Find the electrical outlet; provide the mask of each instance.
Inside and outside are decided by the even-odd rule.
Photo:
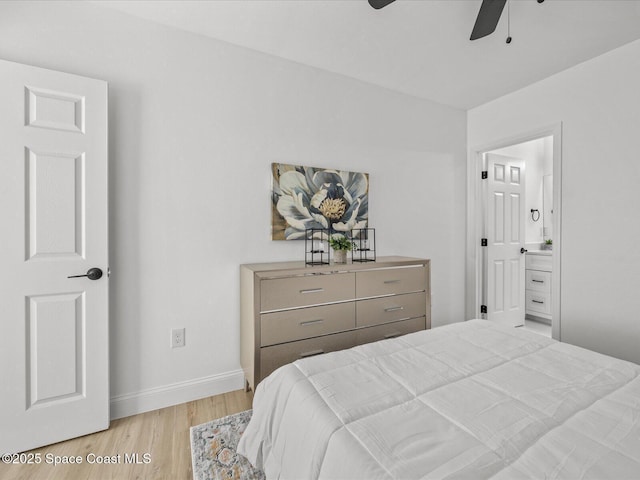
[[[176,328],[171,330],[171,340],[170,344],[171,348],[184,347],[185,345],[185,328]]]

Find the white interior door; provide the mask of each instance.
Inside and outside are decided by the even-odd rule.
[[[107,82],[17,64],[0,60],[0,229],[0,314],[2,329],[0,337],[0,364],[4,367],[0,389],[0,452],[18,452],[108,428],[109,423],[108,352],[107,99]],[[105,274],[93,281],[88,277],[67,278],[74,275],[85,274],[90,268],[100,268]]]
[[[488,178],[487,227],[487,241],[485,270],[487,281],[486,295],[487,319],[513,326],[520,326],[524,324],[525,308],[525,257],[523,251],[525,244],[525,204],[524,200],[525,188],[525,175],[524,160],[490,153],[486,155]]]

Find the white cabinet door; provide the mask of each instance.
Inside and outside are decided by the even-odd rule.
[[[107,86],[105,82],[4,61],[0,61],[0,213],[2,233],[0,237],[0,295],[2,334],[0,338],[0,364],[4,367],[0,390],[0,452],[18,452],[109,428],[108,331],[107,118]],[[87,277],[67,278],[74,275],[84,274],[91,268],[100,268],[105,274],[93,281]]]
[[[487,154],[488,180],[487,227],[486,275],[487,281],[487,319],[513,326],[524,325],[525,305],[525,256],[521,251],[525,243],[525,204],[524,200],[525,186],[525,176],[524,160],[495,154]]]

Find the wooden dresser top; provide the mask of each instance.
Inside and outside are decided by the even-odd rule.
[[[285,270],[290,274],[309,274],[333,272],[339,271],[344,272],[382,268],[409,266],[429,263],[429,259],[398,256],[385,256],[377,258],[376,262],[352,262],[350,259],[346,264],[333,263],[326,265],[307,266],[304,261],[297,261],[245,264],[240,266],[262,276],[269,273],[280,273]]]

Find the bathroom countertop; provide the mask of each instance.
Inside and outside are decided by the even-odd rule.
[[[529,254],[534,255],[542,255],[551,256],[552,254],[552,250],[529,250],[526,252],[529,256]]]

